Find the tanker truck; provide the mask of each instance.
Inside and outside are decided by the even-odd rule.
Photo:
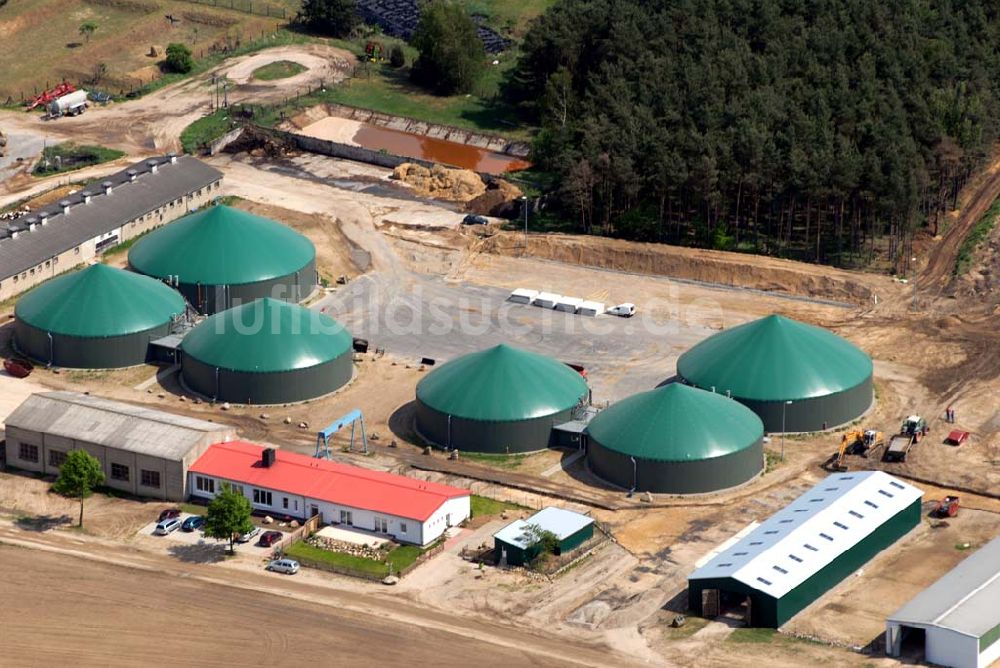
[[[48,110],[50,117],[55,118],[65,115],[74,116],[83,113],[87,106],[87,92],[84,90],[78,90],[59,97],[49,103]]]

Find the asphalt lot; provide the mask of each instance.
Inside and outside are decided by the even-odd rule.
[[[388,354],[417,362],[425,356],[441,362],[504,342],[567,362],[582,364],[587,370],[595,402],[615,401],[637,392],[653,388],[674,375],[677,356],[685,350],[715,331],[710,328],[690,325],[674,320],[659,320],[641,311],[635,317],[627,319],[608,315],[589,317],[508,302],[508,290],[466,283],[451,283],[437,277],[409,274],[403,281],[376,272],[363,276],[313,305],[341,322],[354,336],[368,340],[371,346],[384,348]]]

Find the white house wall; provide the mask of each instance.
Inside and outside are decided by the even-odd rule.
[[[926,661],[945,666],[950,666],[954,668],[978,668],[979,662],[978,639],[958,633],[949,629],[937,628],[926,629],[925,657]]]
[[[422,544],[428,544],[440,537],[449,526],[457,526],[471,517],[471,496],[462,497],[454,498],[448,500],[430,516],[423,526]]]

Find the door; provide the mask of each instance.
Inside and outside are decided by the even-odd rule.
[[[317,505],[311,503],[310,507],[310,511],[309,516],[313,517],[319,514],[319,509]]]
[[[702,616],[706,618],[713,618],[719,616],[720,606],[720,593],[718,589],[706,589],[702,591]]]
[[[445,518],[446,520],[446,526],[450,528],[452,525],[451,513],[447,513]]]
[[[379,533],[388,534],[388,523],[386,519],[381,517],[376,516],[374,519],[374,531]]]
[[[349,526],[353,526],[352,512],[350,511],[340,510],[340,523]]]

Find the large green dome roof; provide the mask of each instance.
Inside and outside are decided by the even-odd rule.
[[[155,279],[102,264],[96,264],[84,269],[53,278],[25,294],[16,304],[15,314],[18,319],[31,326],[54,334],[94,338],[121,336],[144,331],[164,325],[175,315],[183,313],[185,309],[184,300],[178,293]]]
[[[223,205],[217,205],[191,214],[151,232],[132,247],[128,256],[130,265],[139,272],[160,278],[174,277],[181,283],[211,285],[237,285],[260,282],[286,276],[302,269],[315,259],[315,247],[307,238],[277,222]]]
[[[772,315],[710,336],[679,357],[677,365],[678,375],[696,386],[722,393],[729,391],[735,398],[763,401],[797,400],[829,395],[855,388],[871,377],[873,368],[871,359],[854,345],[826,330],[776,315]]]
[[[208,365],[228,370],[266,373],[310,368],[334,359],[352,350],[353,339],[341,324],[323,314],[301,306],[268,298],[232,308],[209,317],[189,332],[180,344],[183,353]]]
[[[743,405],[722,395],[686,386],[680,383],[673,383],[664,387],[631,396],[612,405],[592,419],[587,429],[591,440],[610,450],[643,459],[676,462],[702,460],[720,457],[752,447],[764,434],[763,424],[755,414]]]
[[[456,417],[473,420],[503,422],[527,420],[547,416],[573,408],[588,392],[587,384],[577,372],[564,364],[541,355],[504,345],[462,356],[435,369],[418,383],[416,390],[417,399],[432,409]]]

